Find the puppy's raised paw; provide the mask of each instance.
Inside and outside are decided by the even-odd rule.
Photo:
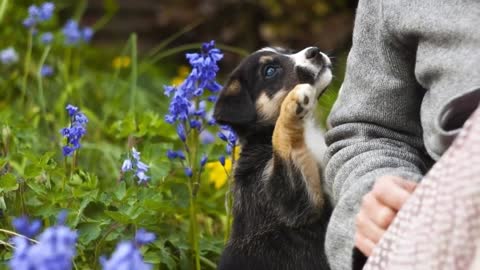
[[[284,114],[284,117],[302,119],[309,115],[313,112],[315,108],[317,103],[316,92],[315,88],[308,84],[299,84],[290,92],[282,103],[282,107],[281,114]]]

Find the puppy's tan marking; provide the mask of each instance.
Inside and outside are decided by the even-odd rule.
[[[279,157],[288,162],[292,162],[302,173],[309,196],[315,206],[321,208],[324,203],[321,187],[320,170],[315,158],[305,143],[304,130],[305,121],[312,121],[310,114],[314,107],[315,101],[307,94],[315,95],[313,88],[309,94],[308,86],[302,85],[297,85],[287,96],[282,103],[280,114],[276,123],[273,135],[272,142],[274,151]],[[305,116],[309,119],[304,119]]]
[[[271,62],[273,61],[273,57],[271,56],[261,56],[259,60],[259,63],[262,64],[269,63],[267,62]]]
[[[227,87],[227,88],[223,90],[225,95],[229,96],[233,96],[238,94],[240,92],[241,86],[239,81],[237,80],[233,80]]]
[[[263,91],[258,98],[256,102],[256,108],[260,119],[266,121],[275,121],[280,113],[280,108],[283,101],[288,92],[283,89],[279,91],[271,98]]]

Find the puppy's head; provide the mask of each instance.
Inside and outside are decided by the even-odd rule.
[[[227,124],[233,127],[240,127],[247,128],[255,124],[264,125],[274,125],[279,115],[281,103],[289,92],[297,85],[307,83],[318,89],[321,94],[331,81],[331,63],[328,57],[315,47],[309,47],[294,54],[286,50],[278,48],[265,48],[255,52],[244,59],[232,73],[220,94],[214,110],[214,119],[221,124]]]

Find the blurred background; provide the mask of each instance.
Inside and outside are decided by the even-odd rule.
[[[353,0],[259,0],[255,1],[241,0],[206,0],[200,1],[172,0],[168,1],[150,0],[115,0],[98,1],[90,0],[83,20],[89,25],[93,25],[106,13],[111,13],[111,18],[96,36],[94,42],[100,46],[107,46],[124,41],[132,31],[139,35],[140,47],[144,51],[152,48],[166,38],[177,33],[189,25],[192,30],[187,32],[176,40],[172,45],[176,45],[213,39],[220,43],[240,48],[250,52],[266,46],[282,46],[294,49],[299,49],[309,46],[316,45],[325,52],[332,54],[340,52],[349,48],[353,24],[353,16],[357,1]],[[236,60],[227,58],[228,62]]]
[[[164,85],[180,86],[192,69],[184,53],[198,53],[203,43],[212,40],[225,56],[220,61],[216,80],[222,84],[232,69],[249,53],[266,46],[280,46],[298,50],[314,45],[333,58],[334,80],[320,100],[318,113],[323,124],[334,101],[343,78],[346,58],[351,41],[356,1],[350,0],[206,0],[202,1],[168,0],[0,0],[0,230],[0,269],[5,269],[15,250],[8,242],[13,233],[12,220],[21,215],[39,219],[45,227],[53,225],[60,210],[68,210],[67,225],[78,232],[75,262],[78,269],[100,269],[99,257],[112,252],[121,240],[131,239],[139,227],[155,233],[157,240],[141,249],[146,262],[154,265],[154,269],[214,269],[230,231],[231,217],[229,195],[230,175],[235,157],[226,148],[218,133],[223,131],[219,127],[207,125],[207,119],[202,119],[202,133],[210,132],[208,141],[194,137],[200,133],[193,131],[188,135],[198,151],[190,151],[189,164],[166,153],[185,149],[177,128],[164,120],[172,98],[164,94]],[[62,149],[68,141],[58,132],[72,123],[65,108],[69,103],[77,107],[88,119],[85,136],[81,140],[81,146],[73,156],[64,156]],[[131,154],[133,146],[141,153],[142,161],[149,166],[147,182],[139,185],[135,174],[122,172],[122,164]],[[211,112],[214,102],[206,102],[215,92],[206,90],[198,99],[204,102],[206,112]],[[50,1],[48,16],[33,14],[32,6],[42,7]],[[186,164],[192,167],[196,183],[186,169]],[[28,21],[32,17],[39,21],[32,25]],[[199,167],[200,154],[204,160]]]

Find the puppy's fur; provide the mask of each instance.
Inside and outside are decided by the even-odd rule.
[[[329,269],[324,252],[324,236],[331,209],[322,191],[321,170],[320,164],[325,147],[322,131],[316,127],[313,114],[319,97],[332,79],[330,60],[316,48],[311,47],[294,54],[282,49],[266,48],[252,54],[242,61],[232,73],[220,95],[215,107],[214,117],[218,123],[230,125],[239,135],[241,146],[241,154],[235,169],[233,221],[232,233],[223,253],[219,265],[219,270],[292,269]]]

